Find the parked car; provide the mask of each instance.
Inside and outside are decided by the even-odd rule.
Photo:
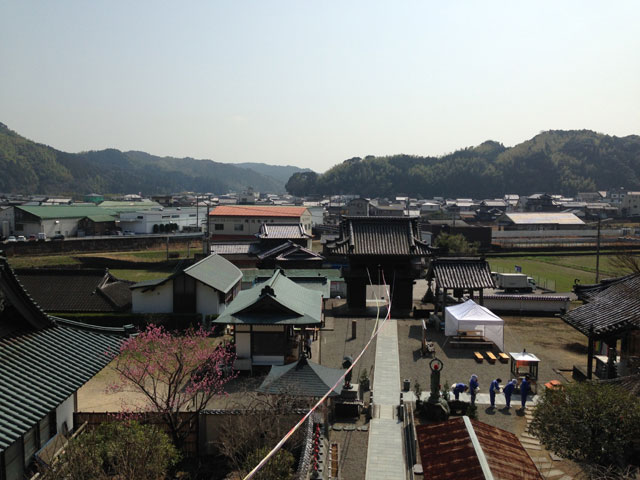
[[[17,242],[26,242],[27,240],[25,236],[21,235],[17,237]]]
[[[33,242],[37,241],[37,238],[35,234],[31,234],[30,236],[29,234],[28,240],[29,242]]]
[[[17,242],[17,238],[14,236],[12,235],[7,238],[6,243],[15,243]]]
[[[46,233],[42,232],[41,232],[37,234],[37,240],[40,241],[46,241],[47,237]]]
[[[126,236],[133,236],[136,234],[133,232],[128,230],[124,230],[126,231],[123,231],[123,235]]]
[[[56,234],[51,237],[52,242],[53,241],[61,241],[65,239],[65,236],[62,234]]]

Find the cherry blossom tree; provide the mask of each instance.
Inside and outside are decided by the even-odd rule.
[[[146,401],[144,406],[134,406],[133,409],[152,412],[157,412],[163,416],[169,428],[173,442],[178,447],[182,446],[189,432],[189,425],[197,420],[199,414],[213,397],[224,393],[224,385],[237,374],[231,370],[236,355],[222,345],[214,345],[213,339],[208,338],[208,332],[202,328],[197,330],[191,329],[180,335],[167,331],[161,326],[149,325],[146,330],[124,342],[116,359],[113,368],[119,373],[119,381],[109,387],[109,391],[118,392],[130,387],[144,395]]]

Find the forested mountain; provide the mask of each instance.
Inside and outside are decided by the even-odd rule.
[[[622,187],[632,190],[640,190],[640,136],[634,135],[621,138],[583,130],[579,131],[548,131],[511,148],[490,140],[476,147],[469,147],[441,157],[428,157],[401,155],[349,159],[322,174],[313,172],[295,173],[286,184],[287,192],[295,195],[312,194],[356,194],[372,197],[385,197],[403,194],[428,198],[435,196],[487,198],[501,196],[507,193],[528,194],[539,192],[560,193],[570,195],[580,192]]]
[[[279,181],[284,185],[293,174],[300,172],[310,172],[311,170],[307,168],[301,168],[294,166],[286,165],[288,166],[270,165],[262,163],[247,162],[233,164],[236,166],[253,170],[263,175],[272,177]]]
[[[63,152],[47,146],[33,142],[19,135],[0,123],[0,192],[15,193],[69,194],[74,193],[121,193],[142,192],[146,195],[190,191],[221,193],[243,190],[250,186],[257,191],[276,193],[284,192],[284,180],[261,174],[253,168],[242,168],[236,165],[188,158],[157,157],[143,152],[123,152],[113,149],[85,152],[76,154]]]

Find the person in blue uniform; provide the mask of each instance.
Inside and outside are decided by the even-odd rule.
[[[471,405],[475,405],[476,395],[479,388],[478,376],[476,374],[472,374],[469,383],[469,389],[471,397]]]
[[[469,387],[466,384],[462,383],[457,383],[453,386],[452,390],[455,400],[459,400],[459,394],[468,390]]]
[[[491,382],[489,390],[490,398],[490,404],[491,408],[495,408],[495,401],[496,393],[500,393],[500,384],[502,381],[499,377]]]
[[[528,375],[526,375],[522,381],[521,386],[520,384],[521,403],[521,407],[523,411],[525,408],[526,403],[527,399],[527,394],[529,393],[530,385],[530,379]]]
[[[503,391],[505,397],[506,403],[506,408],[510,408],[511,397],[515,388],[517,385],[517,379],[513,379],[510,381],[504,386]]]

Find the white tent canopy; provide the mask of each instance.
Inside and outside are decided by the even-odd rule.
[[[488,340],[492,342],[502,351],[504,351],[504,320],[499,317],[488,309],[482,306],[477,304],[472,300],[467,300],[466,302],[445,308],[445,336],[452,336],[458,335],[458,331],[465,331],[476,330],[481,331],[483,336]]]

